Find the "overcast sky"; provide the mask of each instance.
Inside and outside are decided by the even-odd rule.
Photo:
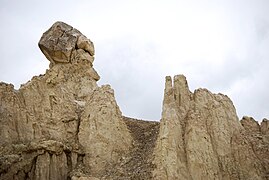
[[[269,118],[269,0],[263,0],[181,0],[94,0],[74,1],[68,0],[62,1],[48,0],[44,1],[28,0],[0,0],[0,81],[11,83],[15,84],[16,89],[35,75],[43,74],[48,67],[49,63],[39,49],[37,44],[43,32],[47,30],[55,21],[63,21],[75,27],[94,42],[96,52],[94,66],[101,78],[98,84],[110,84],[115,91],[117,102],[124,115],[143,119],[160,120],[162,103],[165,75],[184,74],[187,78],[191,91],[200,87],[206,88],[213,92],[227,94],[233,101],[240,119],[244,115],[249,115],[260,121],[265,117]]]

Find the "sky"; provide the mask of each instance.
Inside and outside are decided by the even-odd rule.
[[[209,89],[212,93],[222,93],[228,95],[233,101],[240,119],[245,115],[251,116],[260,122],[263,118],[269,118],[269,79],[269,0],[142,0],[76,0],[55,1],[49,0],[44,1],[28,0],[0,0],[0,81],[14,84],[16,88],[30,80],[32,76],[42,74],[49,68],[49,62],[38,48],[38,42],[42,34],[56,21],[62,21],[67,23],[79,30],[94,42],[96,52],[94,66],[101,78],[98,84],[110,84],[115,91],[116,100],[121,110],[124,115],[140,119],[157,120],[161,118],[162,105],[165,76],[169,75],[184,74],[187,78],[191,92],[200,87]]]

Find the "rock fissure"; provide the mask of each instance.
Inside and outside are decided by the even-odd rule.
[[[76,139],[75,137],[76,141],[76,143],[79,143],[79,137],[78,136],[80,128],[81,120],[81,114],[83,111],[81,107],[78,107],[76,110],[77,117],[76,121],[77,123],[75,135]]]
[[[65,155],[66,155],[67,163],[67,179],[71,179],[71,174],[73,167],[72,168],[72,163],[71,152],[69,151],[64,151]]]

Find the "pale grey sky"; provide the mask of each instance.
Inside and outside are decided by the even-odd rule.
[[[240,119],[243,115],[253,116],[258,121],[265,117],[269,118],[269,70],[269,0],[192,0],[186,1],[182,0],[115,0],[111,1],[99,0],[66,1],[0,0],[0,37],[1,41],[0,52],[0,81],[12,83],[18,88],[22,84],[30,80],[32,76],[45,73],[49,63],[39,49],[37,44],[43,32],[49,28],[55,21],[63,21],[78,29],[94,42],[96,50],[94,66],[101,78],[98,84],[109,84],[114,88],[118,104],[124,115],[139,118],[156,120],[160,119],[164,85],[164,80],[166,75],[184,74],[187,78],[191,90],[201,87],[206,88],[215,93],[220,92],[229,96],[233,101]]]

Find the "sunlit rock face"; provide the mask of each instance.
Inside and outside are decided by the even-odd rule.
[[[64,22],[55,22],[42,36],[38,44],[41,50],[50,62],[50,67],[44,75],[36,76],[30,81],[22,85],[19,90],[15,90],[13,84],[0,83],[0,179],[37,180],[61,180],[65,179],[80,180],[116,179],[121,180],[145,179],[168,180],[180,179],[193,180],[201,179],[206,180],[235,180],[239,179],[254,180],[264,180],[269,179],[269,122],[266,118],[260,124],[250,117],[245,116],[239,122],[233,102],[226,96],[222,94],[214,94],[205,89],[198,89],[191,93],[185,75],[177,75],[173,78],[166,76],[162,114],[161,122],[152,122],[123,117],[114,96],[114,90],[108,85],[98,86],[97,82],[100,78],[98,74],[93,67],[94,57],[94,45],[89,39],[76,29]]]

